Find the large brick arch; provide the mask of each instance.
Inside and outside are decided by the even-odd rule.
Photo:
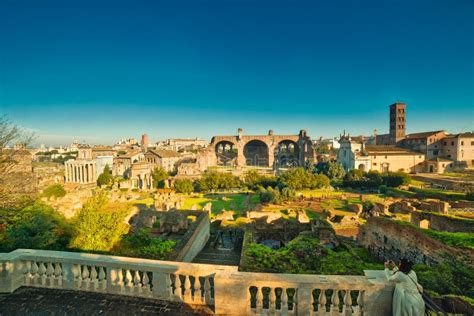
[[[311,137],[307,136],[304,130],[300,131],[299,135],[274,135],[271,130],[268,135],[244,135],[240,129],[239,134],[234,136],[233,135],[215,136],[211,139],[210,145],[208,148],[208,155],[214,163],[217,161],[215,157],[217,157],[216,150],[216,145],[222,142],[227,142],[232,143],[237,150],[236,166],[246,166],[246,161],[244,153],[245,146],[250,142],[257,141],[263,142],[268,148],[268,167],[273,167],[275,160],[275,150],[280,143],[286,141],[294,142],[298,147],[299,152],[298,155],[298,164],[302,166],[306,161],[308,159],[313,157]]]

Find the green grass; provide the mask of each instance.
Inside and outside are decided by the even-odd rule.
[[[472,177],[472,174],[466,173],[447,172],[446,172],[441,175],[446,176],[458,178],[468,178]]]
[[[204,207],[208,202],[212,202],[212,213],[216,215],[217,214],[221,213],[222,209],[235,211],[237,216],[243,216],[247,210],[251,210],[259,203],[259,199],[258,195],[251,195],[250,200],[250,205],[246,205],[247,194],[237,193],[239,194],[209,194],[201,195],[197,197],[188,197],[185,199],[183,209],[190,209],[193,205],[197,205],[199,209],[200,208]],[[221,199],[226,196],[226,200]]]

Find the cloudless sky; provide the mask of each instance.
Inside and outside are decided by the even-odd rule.
[[[300,1],[172,0],[168,1],[30,0],[0,0],[0,114],[6,114],[17,124],[36,132],[39,142],[56,145],[77,139],[93,143],[111,144],[123,137],[137,137],[146,132],[153,141],[170,137],[198,137],[209,139],[213,135],[235,134],[240,126],[248,134],[266,133],[271,128],[277,134],[295,134],[305,128],[313,138],[337,136],[345,129],[352,134],[371,134],[376,127],[380,133],[388,132],[388,105],[398,100],[408,105],[407,127],[409,132],[445,129],[452,133],[474,130],[474,84],[473,73],[474,5],[472,0],[428,0]]]

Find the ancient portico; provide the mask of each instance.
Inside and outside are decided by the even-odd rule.
[[[70,160],[65,163],[65,181],[68,183],[77,183],[86,184],[95,183],[97,177],[96,166],[96,162],[93,160]]]
[[[308,159],[313,157],[313,151],[311,138],[307,136],[306,131],[301,130],[299,135],[274,135],[272,130],[268,131],[268,135],[244,135],[242,129],[238,129],[237,135],[233,136],[214,136],[211,141],[210,145],[201,157],[201,164],[207,167],[214,166],[236,166],[241,167],[245,166],[264,167],[278,167],[303,166]]]

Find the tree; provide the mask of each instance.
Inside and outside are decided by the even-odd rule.
[[[4,235],[0,233],[0,251],[11,251],[19,248],[34,249],[65,250],[71,235],[71,228],[64,217],[49,206],[42,203],[38,202],[10,214],[5,210],[0,210],[1,213],[9,217],[2,220],[0,215],[0,222],[7,227]]]
[[[88,200],[84,205],[74,222],[75,230],[70,243],[71,248],[84,251],[94,251],[99,252],[110,251],[116,243],[120,241],[121,237],[128,232],[128,226],[124,221],[129,212],[129,208],[127,204],[121,203],[110,203],[105,192],[100,192]]]
[[[110,168],[107,163],[104,168],[102,173],[99,176],[97,180],[97,184],[100,186],[105,185],[110,185],[112,182],[113,178],[111,174]]]
[[[225,189],[242,188],[242,183],[239,178],[231,174],[218,172],[214,171],[210,171],[205,173],[201,178],[196,181],[196,187],[197,191],[214,191],[220,189]]]
[[[189,179],[176,179],[174,183],[174,188],[178,193],[182,193],[187,194],[192,193],[194,190],[193,182]]]
[[[407,174],[403,172],[387,172],[382,175],[383,184],[384,184],[389,187],[398,187],[402,185],[407,185],[411,183],[411,177]]]
[[[56,198],[60,197],[64,197],[66,194],[66,192],[64,188],[61,184],[54,184],[49,186],[44,190],[42,195],[45,197],[56,197]]]
[[[164,168],[160,167],[155,167],[152,173],[153,183],[153,187],[156,188],[164,188],[165,186],[165,181],[169,176],[167,172]]]
[[[328,187],[330,183],[329,179],[325,175],[321,174],[314,174],[305,170],[301,167],[290,169],[281,174],[278,180],[279,185],[281,188],[286,187],[290,188],[294,190],[310,189],[314,189]]]
[[[321,162],[316,165],[316,172],[319,173],[326,175],[330,180],[338,180],[342,179],[345,175],[345,172],[343,167],[340,163],[336,162]]]
[[[24,201],[33,199],[36,194],[36,188],[34,176],[31,171],[24,168],[22,162],[27,163],[30,155],[26,148],[34,138],[34,134],[26,132],[12,123],[6,116],[0,116],[0,208],[5,207],[19,207]]]

